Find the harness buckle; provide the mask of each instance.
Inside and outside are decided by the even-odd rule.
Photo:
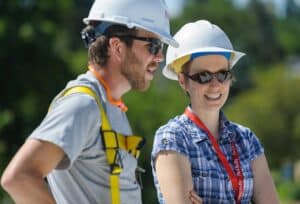
[[[113,130],[105,130],[101,129],[103,146],[103,149],[106,151],[107,155],[108,162],[110,166],[110,170],[111,174],[115,175],[119,175],[122,171],[123,167],[123,165],[121,157],[120,152],[119,153],[120,146],[118,138],[118,134]]]
[[[111,174],[115,175],[119,175],[122,171],[123,167],[123,164],[119,150],[115,150],[115,156],[114,160],[112,164],[110,164],[111,172]]]
[[[142,174],[146,172],[146,170],[138,166],[136,169],[135,173],[136,179],[138,183],[139,184],[141,189],[143,189]]]

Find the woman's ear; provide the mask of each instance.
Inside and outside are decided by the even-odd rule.
[[[179,84],[185,92],[186,90],[187,92],[187,82],[183,73],[179,73],[178,76],[178,80]]]

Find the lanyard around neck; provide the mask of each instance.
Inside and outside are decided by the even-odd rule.
[[[244,179],[241,166],[237,149],[235,144],[232,140],[231,143],[233,157],[233,159],[235,174],[234,172],[230,165],[228,160],[226,158],[216,140],[209,130],[197,116],[197,115],[192,112],[189,108],[186,108],[184,114],[191,120],[201,129],[202,129],[207,133],[208,137],[211,142],[213,146],[213,148],[222,164],[226,171],[229,176],[232,185],[235,192],[235,195],[236,203],[240,203],[243,194],[244,188]]]
[[[110,91],[110,90],[107,84],[97,71],[91,66],[88,66],[88,68],[97,79],[98,80],[101,85],[102,83],[102,85],[106,91],[107,97],[110,103],[120,108],[122,110],[120,111],[126,112],[128,109],[124,102],[120,99],[121,100],[116,100],[112,98]]]

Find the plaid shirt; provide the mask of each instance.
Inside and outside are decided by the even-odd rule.
[[[210,141],[206,132],[200,128],[185,115],[181,115],[171,119],[168,123],[157,130],[155,137],[151,156],[152,170],[159,201],[162,204],[164,203],[162,195],[160,191],[155,171],[154,160],[157,155],[160,151],[168,150],[175,151],[187,157],[191,164],[192,177],[195,191],[202,199],[204,204],[231,204],[235,203],[234,196],[234,192],[228,175],[213,149]],[[232,154],[231,141],[235,141],[240,161],[244,178],[244,191],[241,204],[249,204],[253,194],[253,173],[251,167],[251,161],[263,153],[264,150],[255,134],[249,129],[238,124],[228,121],[221,111],[220,124],[220,137],[218,142],[222,151],[233,168],[233,159]]]

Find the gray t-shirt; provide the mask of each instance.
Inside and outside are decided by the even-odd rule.
[[[42,122],[33,132],[29,138],[52,142],[62,148],[65,153],[65,157],[58,167],[47,176],[50,188],[58,204],[107,204],[111,203],[110,184],[109,179],[110,171],[103,148],[100,133],[101,118],[99,109],[95,100],[89,95],[80,93],[76,93],[62,97],[56,97],[52,103],[50,110]],[[88,86],[94,90],[99,97],[108,119],[113,130],[126,135],[131,135],[132,133],[126,114],[117,107],[109,103],[105,90],[89,70],[87,73],[81,75],[75,80],[68,83],[67,87],[82,85]],[[120,176],[120,195],[122,204],[142,204],[140,187],[135,178],[135,171],[137,164],[136,159],[130,154],[121,150],[121,155],[123,166],[123,170]]]

